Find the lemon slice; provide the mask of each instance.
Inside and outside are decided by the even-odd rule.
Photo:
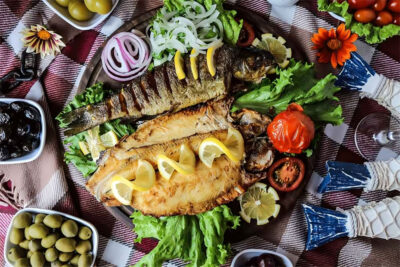
[[[110,147],[114,147],[118,142],[118,138],[114,131],[111,130],[106,133],[100,136],[100,139],[103,145],[108,148]]]
[[[111,186],[112,192],[115,197],[118,201],[124,205],[130,205],[131,203],[132,197],[132,193],[134,189],[134,188],[131,182],[125,178],[119,175],[115,175],[112,179],[111,182]]]
[[[207,61],[207,65],[209,72],[212,75],[210,76],[215,76],[216,74],[215,60],[214,59],[215,52],[218,48],[222,46],[222,42],[208,48],[206,56]]]
[[[191,56],[190,59],[191,69],[194,79],[197,80],[198,78],[197,60],[197,56]],[[193,48],[191,52],[191,55],[194,55],[196,52],[197,51]]]
[[[131,182],[133,189],[134,189],[138,191],[146,191],[148,190],[154,185],[155,181],[155,172],[153,166],[148,161],[144,160],[138,160],[138,165],[135,176],[135,180]]]
[[[186,145],[182,145],[180,149],[180,154],[179,163],[171,159],[165,155],[161,154],[157,156],[157,163],[158,169],[162,177],[168,180],[170,179],[172,175],[175,170],[179,173],[187,175],[193,173],[195,168],[195,160],[196,162],[195,156],[192,150]]]
[[[101,142],[99,133],[100,131],[99,126],[97,126],[87,131],[87,135],[85,136],[87,144],[88,144],[88,150],[89,150],[92,157],[93,161],[97,161],[97,158],[98,160],[100,156],[100,152],[106,149]]]
[[[263,225],[269,222],[269,218],[272,217],[276,218],[278,216],[280,209],[280,205],[276,203],[279,199],[277,192],[270,186],[267,191],[267,185],[262,183],[256,183],[251,187],[242,195],[238,199],[240,203],[241,208],[240,215],[246,222],[250,223],[251,219],[257,220],[257,225]]]
[[[285,68],[289,63],[288,59],[291,58],[292,54],[292,50],[284,45],[286,41],[283,37],[279,36],[280,37],[276,38],[270,33],[267,33],[262,35],[262,40],[257,39],[257,38],[254,40],[252,45],[256,47],[270,52],[273,56],[275,60],[279,65],[281,68]]]
[[[82,150],[83,155],[88,155],[90,153],[87,143],[83,141],[79,141],[79,144],[78,142],[81,152]]]
[[[211,168],[213,163],[214,159],[220,157],[223,153],[231,160],[235,162],[239,162],[243,158],[244,150],[244,141],[242,136],[240,132],[233,128],[229,128],[227,138],[222,142],[214,137],[209,137],[202,141],[199,148],[199,158],[207,167]]]
[[[178,50],[177,49],[174,59],[175,69],[177,76],[179,80],[185,79],[186,76],[184,70],[183,66],[184,62],[181,52]]]

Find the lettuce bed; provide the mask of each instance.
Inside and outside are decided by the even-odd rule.
[[[345,1],[341,3],[335,2],[337,1],[331,3],[329,0],[318,0],[318,9],[321,11],[327,11],[332,12],[344,18],[345,19],[346,27],[347,28],[351,29],[352,32],[356,33],[360,36],[365,37],[366,42],[371,44],[380,43],[389,38],[396,35],[400,35],[400,26],[392,24],[380,27],[375,26],[371,23],[364,24],[358,22],[354,19],[352,14],[348,12],[349,4]]]

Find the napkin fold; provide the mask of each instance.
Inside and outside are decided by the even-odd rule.
[[[63,166],[56,133],[48,106],[45,97],[42,85],[39,80],[31,87],[25,98],[38,102],[42,107],[45,112],[47,129],[46,142],[42,154],[35,160],[31,162],[20,164],[14,164],[0,165],[0,200],[17,209],[28,207],[37,207],[51,209],[65,194],[68,190],[67,184],[63,170]]]

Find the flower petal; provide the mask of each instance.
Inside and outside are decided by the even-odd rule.
[[[331,57],[331,64],[333,68],[336,68],[337,66],[337,56],[335,52],[332,52]]]

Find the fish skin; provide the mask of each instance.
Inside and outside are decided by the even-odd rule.
[[[173,60],[155,68],[153,72],[148,72],[124,85],[120,91],[103,102],[97,104],[81,107],[63,115],[63,121],[67,126],[65,130],[65,135],[73,135],[114,119],[123,119],[136,120],[170,112],[176,112],[185,108],[214,99],[223,99],[229,92],[233,77],[247,81],[257,81],[264,77],[268,69],[275,65],[271,55],[265,51],[245,51],[227,46],[223,46],[215,51],[216,74],[213,78],[209,73],[205,54],[199,54],[197,61],[199,79],[195,80],[191,72],[189,55],[184,55],[184,67],[186,75],[185,79],[180,80],[177,78]]]
[[[126,177],[134,174],[138,159],[146,159],[156,167],[156,156],[161,152],[176,160],[179,158],[179,149],[182,144],[187,144],[196,152],[202,140],[212,135],[223,141],[226,136],[229,128],[234,126],[229,115],[229,109],[231,101],[224,99],[183,110],[179,112],[158,117],[143,124],[131,135],[123,139],[113,148],[109,149],[100,161],[99,168],[87,182],[86,187],[98,200],[109,206],[120,206],[119,201],[115,199],[110,190],[110,180],[117,172],[123,172]],[[247,188],[259,180],[266,177],[266,171],[251,173],[244,168],[243,162],[235,163],[224,156],[215,160],[212,168],[207,167],[197,159],[196,173],[186,176],[175,172],[168,182],[157,173],[156,183],[151,190],[143,192],[134,192],[134,199],[131,206],[147,214],[158,216],[166,216],[182,214],[195,214],[207,211],[217,206],[231,201]],[[212,187],[216,190],[206,190]]]

